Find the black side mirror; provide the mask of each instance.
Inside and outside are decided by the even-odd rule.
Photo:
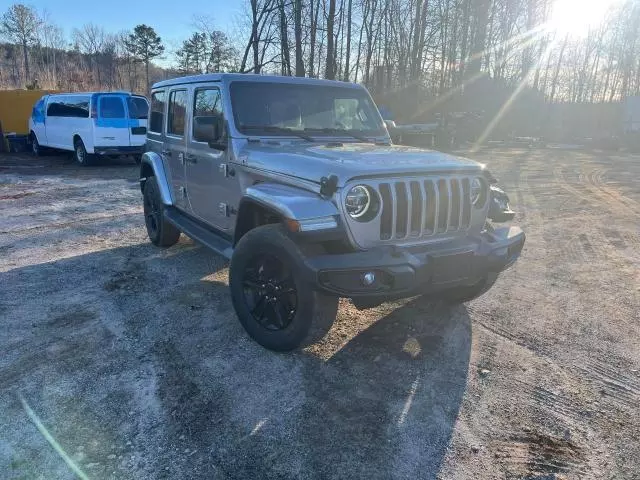
[[[200,142],[205,142],[212,148],[219,150],[225,150],[227,146],[224,131],[224,120],[222,115],[214,115],[216,116],[196,117],[193,118],[194,124],[194,140]]]

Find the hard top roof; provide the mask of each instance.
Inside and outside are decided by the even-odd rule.
[[[213,73],[180,77],[155,83],[152,88],[156,89],[170,86],[194,83],[217,82],[245,81],[267,83],[281,83],[307,85],[312,85],[335,86],[350,88],[362,88],[361,86],[353,83],[331,80],[319,79],[303,77],[298,77],[267,75],[228,73]]]

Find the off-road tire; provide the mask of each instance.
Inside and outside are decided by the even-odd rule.
[[[163,205],[155,176],[150,176],[145,182],[143,192],[143,207],[145,218],[145,223],[150,241],[155,245],[159,247],[169,247],[178,242],[181,232],[172,224],[165,219],[163,213]]]
[[[84,145],[81,139],[77,138],[74,141],[74,158],[78,164],[84,166],[88,166],[92,164],[94,160],[94,155],[88,154]]]
[[[482,280],[474,285],[466,287],[460,287],[445,291],[439,296],[446,304],[455,305],[468,302],[481,296],[489,290],[493,286],[499,276],[494,273],[490,273]]]
[[[299,246],[290,238],[282,225],[272,224],[255,228],[243,236],[235,248],[229,270],[229,281],[233,306],[241,323],[251,338],[266,348],[275,351],[288,351],[314,343],[321,338],[329,331],[336,318],[339,299],[316,291],[310,278],[304,278],[304,255]],[[275,331],[265,328],[253,317],[245,297],[244,277],[249,264],[257,255],[270,255],[286,266],[292,274],[297,296],[297,306],[295,314],[286,328]]]

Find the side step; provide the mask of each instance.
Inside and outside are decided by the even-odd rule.
[[[202,244],[225,258],[230,259],[233,253],[233,248],[230,241],[210,230],[173,207],[165,207],[164,213],[164,217],[181,231],[194,240]]]

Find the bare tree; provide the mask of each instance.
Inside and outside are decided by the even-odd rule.
[[[329,0],[329,10],[327,20],[327,46],[325,72],[325,78],[331,79],[335,79],[335,63],[334,26],[335,18],[336,0]]]
[[[34,9],[23,4],[13,4],[3,15],[0,24],[0,32],[11,41],[21,45],[25,72],[25,77],[29,82],[31,78],[29,60],[29,47],[35,43],[37,38],[37,32],[42,23],[42,20]]]

